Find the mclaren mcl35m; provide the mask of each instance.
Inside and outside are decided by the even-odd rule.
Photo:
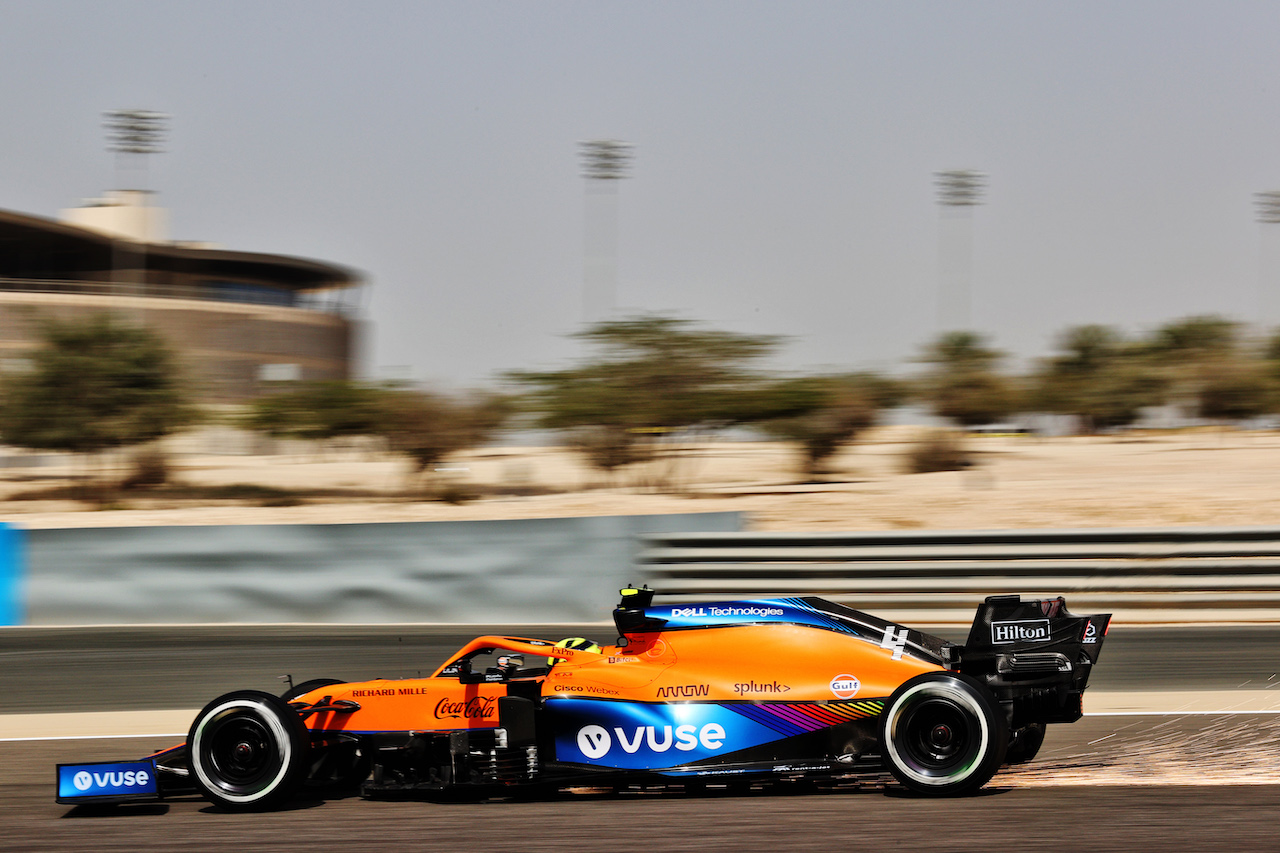
[[[1110,615],[1072,615],[1061,598],[1022,601],[1018,596],[990,596],[980,606],[963,646],[813,596],[655,606],[653,590],[627,588],[614,614],[618,635],[615,645],[494,636],[474,638],[426,678],[346,682],[326,678],[299,684],[282,696],[248,689],[217,697],[198,713],[184,743],[137,761],[58,765],[58,802],[67,803],[134,801],[194,790],[224,809],[239,810],[275,808],[305,789],[358,788],[365,797],[425,796],[463,790],[480,797],[583,786],[748,784],[799,779],[833,783],[887,771],[912,793],[936,796],[972,794],[1005,766],[1033,759],[1050,724],[1074,722],[1082,715],[1082,695],[1107,633]]]

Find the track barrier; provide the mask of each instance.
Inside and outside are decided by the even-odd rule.
[[[1113,612],[1115,624],[1280,622],[1280,528],[1206,528],[823,533],[662,533],[645,536],[639,559],[644,579],[667,599],[690,602],[800,594],[817,595],[903,623],[966,624],[972,619],[977,604],[987,595],[1017,593],[1026,597],[1065,596],[1073,613]]]
[[[304,622],[308,623],[587,622],[606,619],[617,598],[617,589],[632,579],[639,535],[676,530],[729,531],[742,529],[740,513],[711,513],[446,522],[48,529],[24,530],[27,556],[19,575],[21,624],[45,626]]]

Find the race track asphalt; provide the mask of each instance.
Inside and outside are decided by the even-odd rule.
[[[1209,727],[1239,728],[1241,741],[1249,741],[1259,725],[1272,740],[1280,721],[1273,715],[1214,720],[1200,717],[1099,717],[1053,728],[1043,756],[1023,771],[1002,772],[979,797],[935,800],[912,797],[895,788],[876,787],[832,793],[781,792],[691,797],[676,793],[585,794],[544,801],[460,803],[366,801],[356,797],[296,803],[290,810],[263,814],[224,814],[196,796],[115,808],[68,807],[53,803],[54,765],[60,761],[108,760],[139,755],[160,744],[142,740],[79,740],[0,743],[0,823],[5,851],[273,850],[536,851],[835,851],[1162,851],[1275,851],[1280,784],[1201,785],[1149,783],[1142,779],[1143,765],[1162,761],[1161,742],[1194,742]],[[1129,784],[1115,784],[1110,762],[1130,768]],[[1088,781],[1091,772],[1114,782],[1100,785]],[[1065,785],[1039,777],[1056,775],[1074,783]],[[1220,745],[1229,761],[1230,743]]]

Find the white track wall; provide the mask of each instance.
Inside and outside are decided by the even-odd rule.
[[[739,513],[568,518],[501,521],[23,530],[25,556],[15,622],[32,625],[255,623],[510,622],[575,622],[608,620],[620,587],[640,579],[634,569],[640,535],[681,532],[732,532],[743,527]]]

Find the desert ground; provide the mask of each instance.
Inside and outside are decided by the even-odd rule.
[[[1274,525],[1280,517],[1280,433],[1204,429],[1086,437],[1044,438],[1022,435],[973,436],[968,439],[976,464],[965,470],[923,474],[903,474],[903,456],[919,433],[903,427],[879,429],[839,454],[815,482],[800,476],[795,449],[776,443],[720,440],[674,447],[667,459],[608,478],[584,466],[575,454],[558,447],[490,447],[454,457],[427,474],[427,485],[478,496],[458,503],[424,499],[405,462],[364,448],[291,447],[271,453],[210,453],[199,447],[171,454],[171,479],[195,486],[257,485],[288,492],[287,498],[191,499],[139,490],[103,506],[42,496],[85,469],[79,461],[13,456],[0,459],[0,520],[31,528],[112,526],[429,521],[725,511],[743,511],[750,529],[773,531],[841,531],[907,529],[991,529]]]

